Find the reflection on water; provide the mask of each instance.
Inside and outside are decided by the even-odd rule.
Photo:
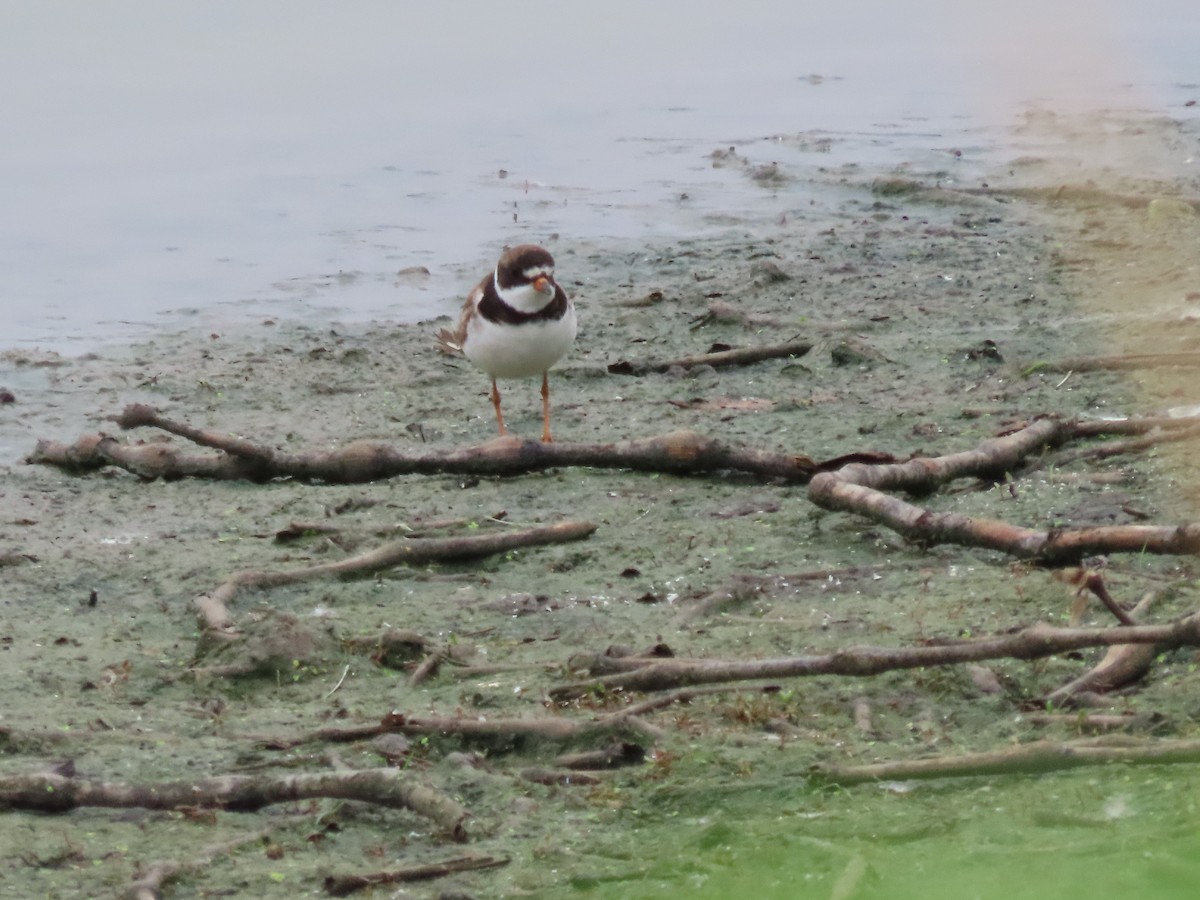
[[[77,351],[173,311],[190,310],[199,328],[262,315],[421,318],[449,311],[499,245],[517,239],[620,238],[696,233],[734,216],[796,206],[735,170],[711,166],[711,150],[735,144],[747,159],[800,171],[811,165],[947,167],[964,179],[1006,156],[1013,113],[1028,101],[1066,110],[1075,105],[1138,105],[1182,111],[1196,28],[1185,1],[1093,3],[1085,16],[1051,18],[1045,4],[883,3],[592,3],[331,4],[299,0],[284,6],[235,2],[89,5],[50,2],[9,7],[0,36],[0,111],[11,138],[0,145],[0,265],[5,273],[3,346],[36,345]],[[395,279],[397,270],[428,267],[427,279]]]

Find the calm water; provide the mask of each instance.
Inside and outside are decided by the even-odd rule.
[[[713,227],[707,215],[763,212],[772,198],[734,171],[711,168],[708,153],[733,142],[751,160],[795,167],[842,164],[947,166],[950,149],[962,149],[964,177],[1014,151],[1008,128],[1022,109],[1130,106],[1187,117],[1200,80],[1200,19],[1191,0],[1116,0],[1083,4],[1015,2],[668,2],[407,4],[391,2],[51,2],[5,5],[0,15],[0,110],[7,137],[0,145],[0,348],[22,346],[76,352],[159,324],[213,329],[261,316],[419,319],[449,311],[505,242],[531,240],[682,235]],[[426,266],[430,276],[397,279],[399,269]]]

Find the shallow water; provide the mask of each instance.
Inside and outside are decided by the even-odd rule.
[[[0,113],[14,138],[0,145],[0,266],[6,274],[0,348],[18,346],[79,352],[162,325],[214,330],[268,315],[316,320],[386,317],[411,322],[450,311],[505,241],[552,241],[568,253],[573,239],[701,234],[742,213],[776,210],[772,191],[710,161],[712,150],[734,144],[754,163],[777,161],[791,172],[836,165],[948,167],[948,177],[969,180],[1021,150],[1012,128],[1026,109],[1132,106],[1187,115],[1183,104],[1196,93],[1193,53],[1199,27],[1185,0],[1089,4],[1086,18],[1023,2],[990,9],[940,0],[909,4],[660,3],[410,5],[363,2],[337,5],[301,0],[286,7],[229,2],[87,6],[53,2],[10,8],[0,35]]]

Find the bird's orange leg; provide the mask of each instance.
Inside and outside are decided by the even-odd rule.
[[[508,434],[508,433],[501,410],[501,401],[497,383],[495,378],[492,378],[492,387],[491,398],[494,407],[499,428],[499,432],[502,437]]]
[[[550,429],[550,407],[548,379],[548,373],[544,371],[541,392],[543,403],[543,411],[544,427],[542,439],[543,442],[553,442]]]

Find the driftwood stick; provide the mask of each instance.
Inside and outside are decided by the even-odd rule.
[[[472,664],[460,664],[456,663],[441,670],[438,674],[462,678],[470,678],[516,672],[523,672],[532,673],[542,671],[553,671],[561,668],[561,662],[547,662]]]
[[[550,691],[553,699],[560,702],[575,699],[599,688],[611,690],[659,691],[695,685],[758,679],[775,679],[830,675],[862,677],[895,670],[965,663],[998,658],[1035,659],[1087,647],[1150,642],[1164,646],[1200,646],[1200,614],[1195,614],[1169,625],[1076,629],[1037,625],[1016,633],[992,638],[910,648],[850,647],[824,655],[755,660],[713,660],[679,659],[661,660],[629,672],[561,686]]]
[[[594,532],[598,526],[585,522],[564,522],[553,525],[515,531],[500,531],[490,534],[445,538],[401,539],[346,559],[302,568],[279,571],[248,570],[233,575],[211,592],[196,599],[197,612],[209,629],[226,630],[233,619],[228,612],[228,605],[243,588],[269,588],[329,578],[346,578],[361,577],[399,565],[423,565],[436,561],[482,557],[521,548],[583,539]]]
[[[1156,643],[1118,644],[1109,647],[1100,662],[1087,672],[1050,693],[1046,698],[1048,705],[1061,706],[1085,693],[1106,693],[1140,680],[1149,670],[1157,656],[1171,647]],[[1147,593],[1126,618],[1132,623],[1148,612],[1156,597],[1155,593]]]
[[[815,780],[843,786],[881,780],[895,781],[957,777],[1041,773],[1085,766],[1118,763],[1137,765],[1156,765],[1200,762],[1200,740],[1131,741],[1116,742],[1109,738],[1107,743],[1094,741],[1064,743],[1049,741],[1040,741],[1002,750],[936,758],[856,766],[823,765],[814,767],[808,774]]]
[[[427,679],[436,675],[441,665],[448,657],[444,649],[439,648],[428,654],[413,670],[409,678],[409,687],[417,687]]]
[[[264,738],[261,743],[273,749],[289,749],[309,743],[363,741],[388,733],[434,736],[456,736],[466,739],[531,738],[553,742],[568,742],[597,736],[649,734],[654,739],[660,735],[659,730],[628,714],[616,714],[588,720],[569,719],[564,717],[488,718],[480,716],[424,717],[391,712],[377,724],[346,728],[325,728],[300,737],[288,739]]]
[[[638,362],[620,361],[607,366],[609,374],[641,376],[647,374],[665,372],[672,368],[690,369],[702,365],[716,368],[738,365],[747,365],[778,358],[801,357],[811,351],[814,342],[801,340],[765,346],[736,348],[667,360]]]
[[[600,749],[577,752],[561,755],[552,761],[554,766],[570,770],[602,770],[641,765],[646,761],[646,749],[637,743],[618,741]]]
[[[1139,430],[1126,432],[1112,430],[1111,426],[1121,425],[1120,422],[1076,422],[1075,430],[1079,437],[1086,437],[1090,426],[1099,425],[1110,426],[1104,433],[1123,433],[1135,436],[1068,450],[1059,450],[1043,460],[1042,468],[1053,466],[1060,467],[1081,460],[1106,460],[1110,457],[1134,454],[1161,444],[1172,444],[1191,439],[1200,434],[1200,424],[1193,418],[1186,419],[1150,420],[1130,420]],[[1152,428],[1145,427],[1147,421],[1156,421],[1160,424]]]
[[[539,784],[553,785],[565,787],[586,787],[603,783],[603,776],[609,773],[586,772],[568,769],[558,769],[546,767],[527,767],[520,770],[519,774],[522,779]]]
[[[122,894],[123,900],[162,900],[162,887],[170,881],[187,873],[207,868],[215,858],[232,852],[240,847],[262,841],[271,834],[265,830],[238,837],[231,841],[205,848],[199,857],[185,861],[169,860],[160,860],[142,867],[136,880],[131,883]]]
[[[219,455],[187,454],[163,444],[127,444],[105,435],[85,436],[72,445],[41,440],[27,461],[82,472],[113,465],[145,478],[199,477],[217,480],[247,480],[260,482],[278,478],[293,478],[301,481],[345,484],[370,482],[408,474],[457,474],[487,476],[508,476],[566,466],[625,469],[690,475],[732,470],[764,478],[804,482],[819,467],[808,457],[732,445],[685,430],[654,437],[600,444],[546,443],[505,436],[474,447],[447,450],[428,447],[400,448],[362,440],[335,450],[292,454],[221,432],[197,428],[159,415],[153,408],[136,405],[137,415],[121,415],[117,421],[153,426],[223,452]]]
[[[640,715],[679,704],[687,704],[699,697],[732,693],[763,694],[779,693],[780,688],[778,684],[764,684],[759,686],[741,685],[717,685],[705,687],[687,688],[678,689],[664,695],[650,698],[622,709],[606,718],[612,721]]]
[[[349,578],[362,577],[399,565],[423,565],[437,561],[477,558],[533,546],[574,541],[589,537],[599,527],[591,523],[569,521],[552,525],[514,531],[499,531],[489,534],[436,539],[406,539],[390,542],[382,546],[342,560],[298,569],[273,572],[248,571],[234,576],[240,586],[271,587],[327,578]]]
[[[127,445],[108,435],[102,433],[82,436],[70,445],[51,440],[39,440],[33,452],[26,459],[27,463],[51,465],[79,475],[112,465],[148,479],[160,477],[193,477],[217,480],[264,480],[254,469],[241,463],[238,458],[184,453],[173,446],[159,443],[139,445]]]
[[[362,875],[329,875],[324,882],[324,890],[331,896],[347,896],[361,890],[373,888],[377,886],[407,882],[429,880],[457,873],[507,865],[510,859],[504,858],[471,856],[454,858],[442,862]]]
[[[1145,416],[1119,419],[1089,419],[1073,421],[1070,425],[1072,436],[1078,438],[1086,438],[1116,435],[1144,435],[1159,431],[1168,432],[1188,432],[1200,426],[1200,417]]]
[[[892,489],[924,494],[958,476],[999,477],[1018,469],[1026,457],[1045,447],[1060,444],[1073,434],[1073,424],[1044,418],[1015,433],[986,442],[972,450],[935,458],[916,458],[903,463],[876,465],[850,464],[834,472],[819,472],[810,482],[808,496],[817,505],[829,510],[854,512],[885,525],[908,539],[928,545],[947,543],[998,550],[1017,557],[1057,565],[1075,562],[1086,556],[1113,553],[1200,554],[1200,523],[1171,526],[1112,526],[1042,531],[988,519],[935,512],[885,493]]]
[[[964,477],[1001,479],[1020,469],[1028,457],[1038,454],[1045,448],[1063,443],[1071,437],[1071,424],[1054,418],[1039,419],[1011,434],[983,442],[974,449],[936,457],[919,457],[900,463],[877,465],[850,464],[835,472],[825,473],[826,479],[835,477],[848,483],[878,492],[898,490],[914,494],[927,494],[957,478]]]
[[[315,798],[355,800],[396,808],[405,808],[431,819],[460,841],[466,839],[465,821],[470,811],[435,788],[408,780],[406,773],[391,767],[345,772],[304,773],[281,776],[225,776],[189,781],[146,783],[101,782],[46,773],[29,775],[0,776],[0,808],[59,813],[82,807],[98,807],[166,809],[203,807],[250,813],[272,804]]]
[[[1075,567],[1056,570],[1052,574],[1054,578],[1074,588],[1077,598],[1082,598],[1089,593],[1097,598],[1122,625],[1134,625],[1139,624],[1133,613],[1127,612],[1109,592],[1102,574],[1085,567]],[[1138,610],[1145,611],[1148,607],[1148,602],[1142,601],[1146,605],[1139,604]]]
[[[263,481],[279,477],[327,483],[361,483],[409,474],[449,474],[507,476],[558,467],[581,466],[696,475],[724,471],[740,472],[762,478],[804,483],[817,472],[839,471],[840,476],[880,491],[900,489],[915,493],[932,491],[954,477],[999,478],[1022,467],[1030,455],[1072,439],[1112,434],[1144,434],[1153,428],[1175,430],[1200,424],[1196,419],[1161,419],[1073,422],[1043,419],[1012,435],[986,443],[972,451],[892,465],[892,457],[876,452],[856,453],[818,463],[801,454],[784,453],[732,445],[688,431],[604,444],[545,443],[506,436],[469,448],[398,447],[370,441],[353,442],[337,450],[292,454],[222,432],[197,428],[162,415],[151,407],[136,403],[116,419],[123,426],[152,426],[222,452],[216,455],[187,453],[163,443],[127,444],[105,435],[83,436],[72,445],[42,440],[27,461],[81,472],[112,465],[145,477],[193,477]],[[867,483],[857,474],[863,469],[887,470]]]
[[[560,741],[564,741],[604,734],[636,732],[638,724],[635,718],[627,716],[602,718],[590,720],[574,720],[557,717],[520,718],[446,717],[413,717],[398,713],[391,713],[384,718],[382,726],[385,731],[395,731],[406,734],[433,735],[455,735],[467,738],[524,736]]]

